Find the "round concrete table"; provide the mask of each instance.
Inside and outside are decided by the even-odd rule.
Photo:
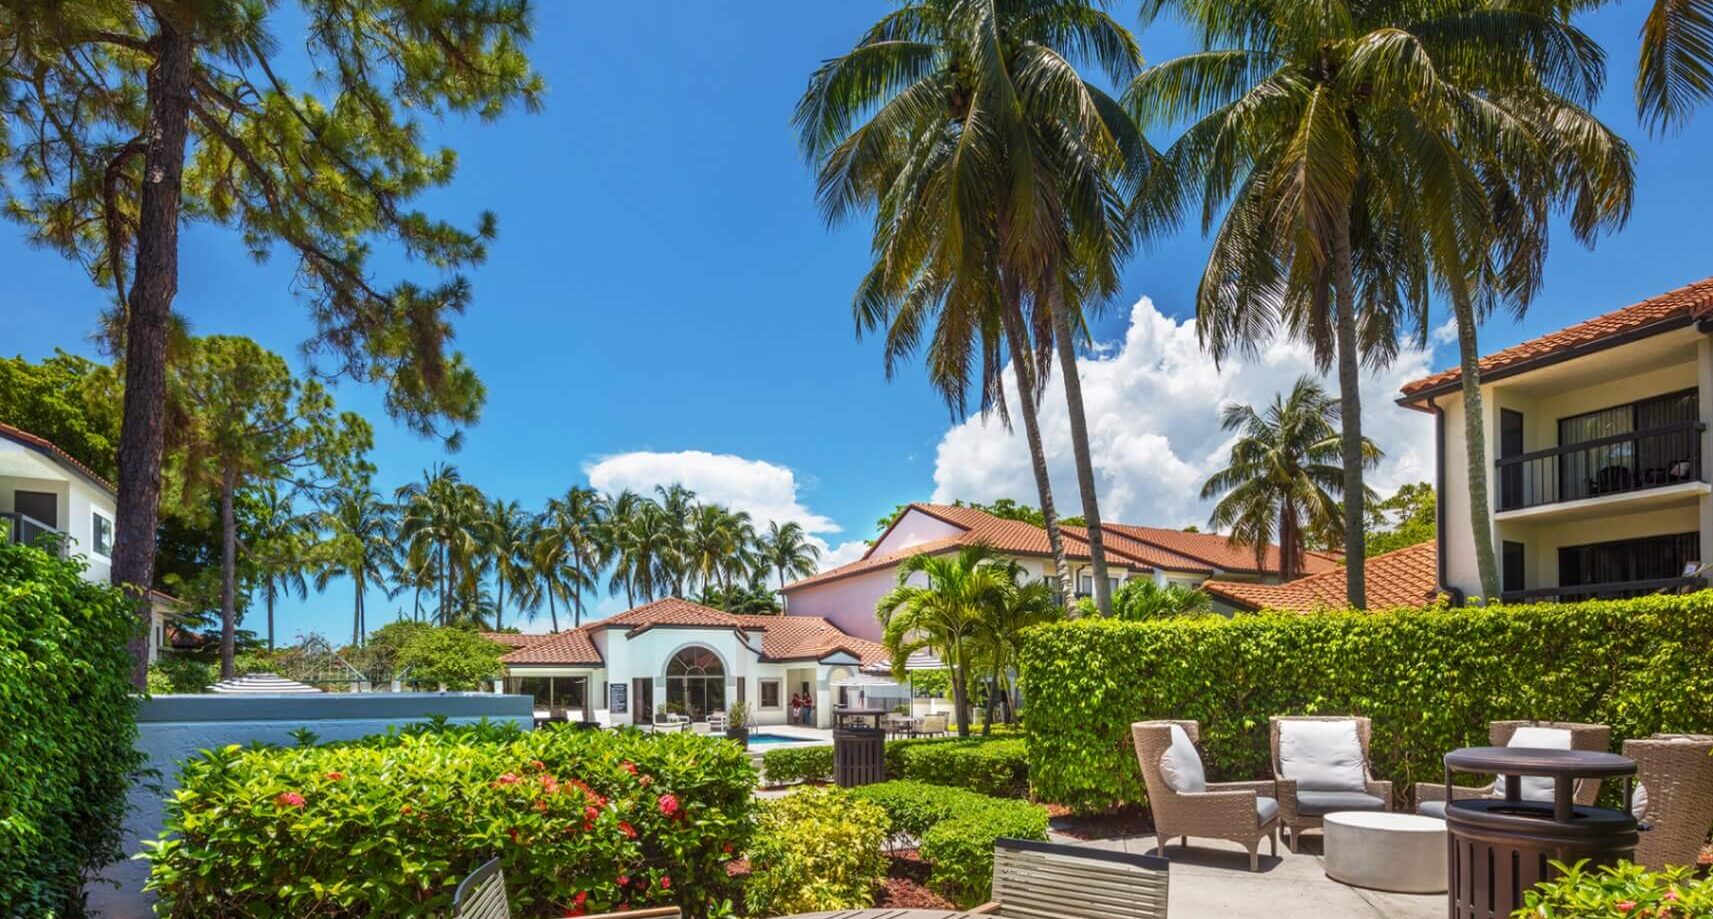
[[[1411,814],[1361,811],[1331,813],[1324,817],[1323,842],[1325,873],[1332,879],[1353,886],[1402,893],[1444,893],[1447,889],[1447,849],[1445,820]]]
[[[857,910],[795,914],[777,919],[989,919],[973,913],[954,911],[906,909],[861,909]]]

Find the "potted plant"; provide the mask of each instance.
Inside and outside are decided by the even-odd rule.
[[[736,702],[730,708],[727,714],[727,723],[726,734],[727,738],[738,742],[747,750],[749,741],[749,729],[747,723],[747,705],[743,702]]]

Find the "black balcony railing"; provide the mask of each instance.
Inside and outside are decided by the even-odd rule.
[[[0,512],[0,538],[9,542],[30,545],[38,545],[60,554],[64,554],[66,540],[63,532],[30,516],[14,512]]]
[[[1496,460],[1500,511],[1506,511],[1667,486],[1690,481],[1706,481],[1701,446],[1703,422],[1682,422],[1530,452]]]
[[[1690,576],[1553,587],[1503,592],[1500,599],[1508,603],[1528,603],[1549,601],[1570,602],[1598,599],[1623,599],[1659,593],[1679,593],[1700,590],[1708,586],[1706,577]]]

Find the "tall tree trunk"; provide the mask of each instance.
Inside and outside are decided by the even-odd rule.
[[[1057,580],[1060,586],[1061,600],[1068,609],[1074,602],[1070,573],[1052,495],[1050,480],[1039,430],[1036,409],[1036,387],[1032,353],[1029,347],[1018,298],[1014,288],[1005,292],[1007,302],[1001,304],[1002,320],[1012,360],[1027,442],[1038,489],[1038,495]]]
[[[1348,602],[1355,609],[1366,609],[1365,576],[1364,466],[1360,391],[1360,375],[1355,294],[1347,214],[1335,231],[1332,249],[1332,276],[1335,298],[1336,341],[1341,407],[1341,449],[1344,475],[1343,492],[1345,564]]]
[[[550,618],[552,629],[556,634],[559,630],[556,608],[553,592],[553,586],[550,582],[547,587],[547,596],[549,601],[550,611]]]
[[[573,585],[572,594],[574,609],[574,628],[580,628],[582,611],[581,600],[581,593],[582,589],[580,585]],[[573,553],[574,563],[577,567],[577,571],[580,576],[586,574],[586,569],[580,548],[574,548]]]
[[[265,591],[267,617],[268,649],[271,653],[275,648],[274,613],[276,593],[271,584]]]
[[[1048,304],[1055,330],[1055,345],[1059,359],[1068,410],[1079,489],[1092,562],[1096,605],[1102,616],[1112,615],[1111,596],[1088,432],[1072,327],[1056,263],[1051,266],[1048,281]]]
[[[235,584],[236,530],[234,508],[234,495],[236,484],[235,471],[229,468],[223,472],[220,500],[220,521],[222,537],[221,576],[221,624],[220,669],[222,681],[235,676],[235,629],[236,625]]]
[[[1476,320],[1467,285],[1459,278],[1452,278],[1451,291],[1459,343],[1469,505],[1472,533],[1482,594],[1487,599],[1497,599],[1502,589],[1495,555],[1489,486],[1491,467],[1487,464],[1484,425],[1484,409],[1480,386]]]
[[[502,626],[504,599],[504,589],[505,585],[503,575],[496,574],[496,592],[497,590],[494,624],[495,631],[501,630]]]
[[[165,420],[167,342],[170,313],[178,282],[178,229],[191,92],[191,74],[194,50],[191,39],[163,17],[154,40],[156,58],[147,78],[148,125],[132,285],[125,320],[125,384],[122,426],[117,458],[119,471],[116,531],[111,581],[123,587],[136,604],[141,625],[129,643],[133,661],[133,685],[145,689],[152,615],[148,599],[153,577]]]
[[[969,714],[967,704],[966,672],[964,665],[960,663],[952,667],[952,687],[958,737],[966,738],[970,735],[969,724]]]

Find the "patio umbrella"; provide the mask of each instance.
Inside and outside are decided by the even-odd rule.
[[[320,689],[270,673],[256,673],[232,678],[215,684],[209,687],[210,692],[224,694],[291,694],[322,693]]]

